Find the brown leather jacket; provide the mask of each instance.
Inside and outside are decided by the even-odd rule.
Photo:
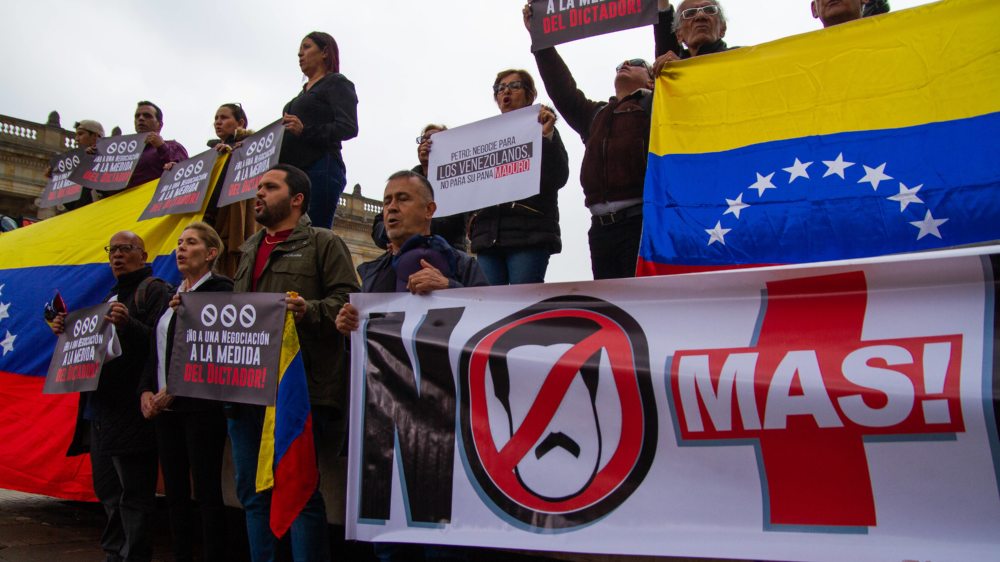
[[[652,91],[638,90],[622,99],[611,97],[607,102],[590,100],[578,87],[567,66],[553,47],[534,52],[541,79],[556,108],[566,121],[581,137],[586,147],[581,168],[580,179],[585,195],[585,203],[588,207],[597,203],[642,198],[647,158],[652,99]]]

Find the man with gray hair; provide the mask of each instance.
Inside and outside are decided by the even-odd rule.
[[[658,76],[667,62],[686,59],[691,57],[727,51],[731,48],[723,41],[727,28],[725,15],[722,7],[718,0],[683,0],[673,15],[672,24],[669,28],[662,25],[654,26],[657,58],[653,66],[654,74]],[[668,10],[672,6],[666,2]]]

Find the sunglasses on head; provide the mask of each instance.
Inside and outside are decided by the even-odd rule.
[[[616,68],[616,72],[621,71],[626,65],[630,67],[643,67],[648,70],[650,68],[648,63],[644,59],[638,58],[627,60],[620,64]]]

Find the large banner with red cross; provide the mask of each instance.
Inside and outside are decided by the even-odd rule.
[[[1000,552],[1000,447],[997,424],[1000,390],[995,346],[1000,247],[858,261],[629,280],[449,290],[418,297],[407,294],[353,295],[363,321],[352,339],[352,395],[347,524],[348,538],[368,541],[430,543],[586,553],[713,557],[764,560],[991,560]]]

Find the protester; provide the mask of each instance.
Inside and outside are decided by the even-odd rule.
[[[303,171],[286,164],[278,164],[263,175],[259,184],[255,204],[256,221],[264,227],[244,243],[233,290],[240,292],[298,293],[285,298],[287,309],[293,313],[306,372],[317,456],[339,454],[346,436],[347,393],[347,368],[346,353],[334,323],[340,308],[358,287],[347,245],[329,229],[312,227],[308,215],[311,191],[309,178]],[[245,510],[251,555],[254,562],[273,561],[276,540],[269,527],[271,492],[256,493],[256,472],[265,412],[265,407],[239,404],[232,409],[229,425],[236,479],[237,494]],[[290,531],[293,556],[296,561],[323,561],[329,558],[326,512],[318,487],[292,525]]]
[[[102,125],[98,121],[85,119],[74,123],[75,134],[75,138],[78,148],[84,149],[89,153],[96,153],[96,145],[98,140],[104,137],[104,130]],[[74,210],[89,204],[95,200],[94,191],[88,188],[83,188],[79,199],[75,201],[63,204],[67,210]],[[51,177],[51,168],[48,168],[45,173],[46,178]]]
[[[331,228],[341,193],[346,185],[346,168],[341,154],[342,142],[358,135],[357,108],[358,100],[353,83],[340,73],[339,47],[333,37],[326,33],[315,31],[303,38],[298,52],[299,66],[307,80],[300,93],[283,108],[283,121],[287,133],[284,137],[279,161],[306,170],[312,184],[312,202],[309,215],[315,227]]]
[[[175,310],[180,303],[179,294],[185,292],[232,292],[233,284],[231,280],[213,273],[214,267],[224,248],[220,235],[205,222],[193,222],[181,233],[176,251],[176,262],[183,279],[174,296],[156,324],[154,343],[140,386],[140,403],[143,416],[154,421],[158,451],[167,500],[175,561],[188,562],[193,560],[193,511],[191,499],[192,482],[200,513],[204,562],[223,561],[226,557],[225,509],[222,494],[221,470],[227,430],[221,402],[181,397],[176,398],[167,392],[167,375],[174,336]]]
[[[860,19],[863,17],[863,13],[870,3],[870,0],[811,0],[810,4],[813,17],[820,20],[824,28]],[[884,7],[885,11],[888,11],[887,2]],[[873,6],[873,9],[878,8],[882,8],[882,6]]]
[[[442,237],[457,250],[466,251],[468,247],[466,232],[467,213],[458,213],[445,217],[433,217],[431,225],[431,233]],[[447,130],[447,126],[433,123],[425,126],[416,140],[418,146],[417,150],[418,164],[411,169],[427,178],[428,172],[430,150],[433,142],[431,138],[436,133]],[[388,243],[383,218],[380,213],[373,220],[371,235],[374,243],[381,249],[386,250]]]
[[[541,182],[539,194],[514,202],[492,206],[473,212],[469,225],[471,247],[491,285],[543,283],[550,256],[561,251],[558,200],[558,192],[566,183],[569,177],[568,156],[558,131],[555,127],[556,117],[552,109],[541,105],[537,118],[542,127]],[[533,78],[526,70],[509,69],[498,72],[493,85],[494,99],[502,114],[532,105],[538,95]]]
[[[657,58],[653,66],[654,76],[658,76],[666,63],[691,57],[727,51],[731,48],[723,41],[726,31],[726,19],[721,4],[716,0],[683,0],[673,15],[672,23],[669,28],[661,24],[654,27]],[[663,14],[661,11],[661,23]]]
[[[139,101],[137,106],[134,118],[134,122],[136,133],[149,133],[146,139],[146,145],[141,155],[134,171],[127,185],[126,189],[160,178],[167,164],[179,162],[188,159],[187,150],[178,142],[171,140],[164,140],[160,133],[163,126],[163,114],[160,108],[150,101]]]
[[[592,215],[589,236],[592,271],[595,279],[634,277],[642,228],[642,205],[651,111],[653,79],[650,65],[641,58],[629,59],[618,65],[614,81],[615,95],[606,102],[592,101],[580,90],[568,68],[556,50],[552,47],[538,50],[534,54],[541,78],[556,108],[570,126],[581,136],[585,149],[580,175],[586,204]],[[525,5],[522,11],[526,28],[530,27],[531,3]]]
[[[218,209],[217,205],[230,161],[229,160],[219,175],[219,184],[215,187],[205,213],[205,221],[213,226],[223,241],[223,250],[216,263],[216,269],[220,274],[230,277],[235,275],[240,256],[239,247],[252,235],[260,229],[254,218],[253,201],[243,200]],[[241,144],[242,140],[254,133],[248,129],[247,115],[239,103],[227,103],[220,106],[215,114],[214,126],[217,139],[209,140],[208,145],[223,154],[230,153]]]
[[[436,208],[432,187],[424,175],[405,170],[391,174],[384,191],[383,214],[391,250],[374,260],[362,264],[357,268],[362,280],[362,291],[366,293],[408,292],[419,295],[450,288],[485,286],[489,284],[474,258],[446,243],[442,237],[431,234],[431,221]],[[381,562],[407,562],[413,560],[467,560],[463,549],[435,546],[416,546],[388,543],[376,543],[374,547],[376,555]],[[357,308],[346,302],[336,316],[336,328],[347,337],[359,328],[360,320]]]
[[[153,277],[142,239],[133,232],[123,231],[113,235],[106,249],[115,283],[106,301],[111,302],[106,319],[114,324],[123,354],[103,365],[98,388],[93,392],[81,393],[76,429],[67,455],[72,456],[90,452],[95,493],[102,504],[108,519],[100,541],[109,561],[149,561],[152,557],[152,524],[157,474],[156,444],[153,425],[141,414],[138,389],[139,380],[149,352],[153,326],[166,306],[170,296],[170,287],[163,281]],[[60,313],[53,323],[52,331],[58,335],[65,330],[65,313]]]
[[[467,213],[459,213],[445,217],[433,217],[431,227],[431,233],[444,237],[455,249],[466,251],[468,247],[466,231]],[[433,142],[431,138],[436,133],[447,130],[447,126],[436,124],[428,124],[423,129],[420,136],[416,139],[418,146],[417,152],[418,164],[411,170],[429,178],[429,160],[430,152]]]

